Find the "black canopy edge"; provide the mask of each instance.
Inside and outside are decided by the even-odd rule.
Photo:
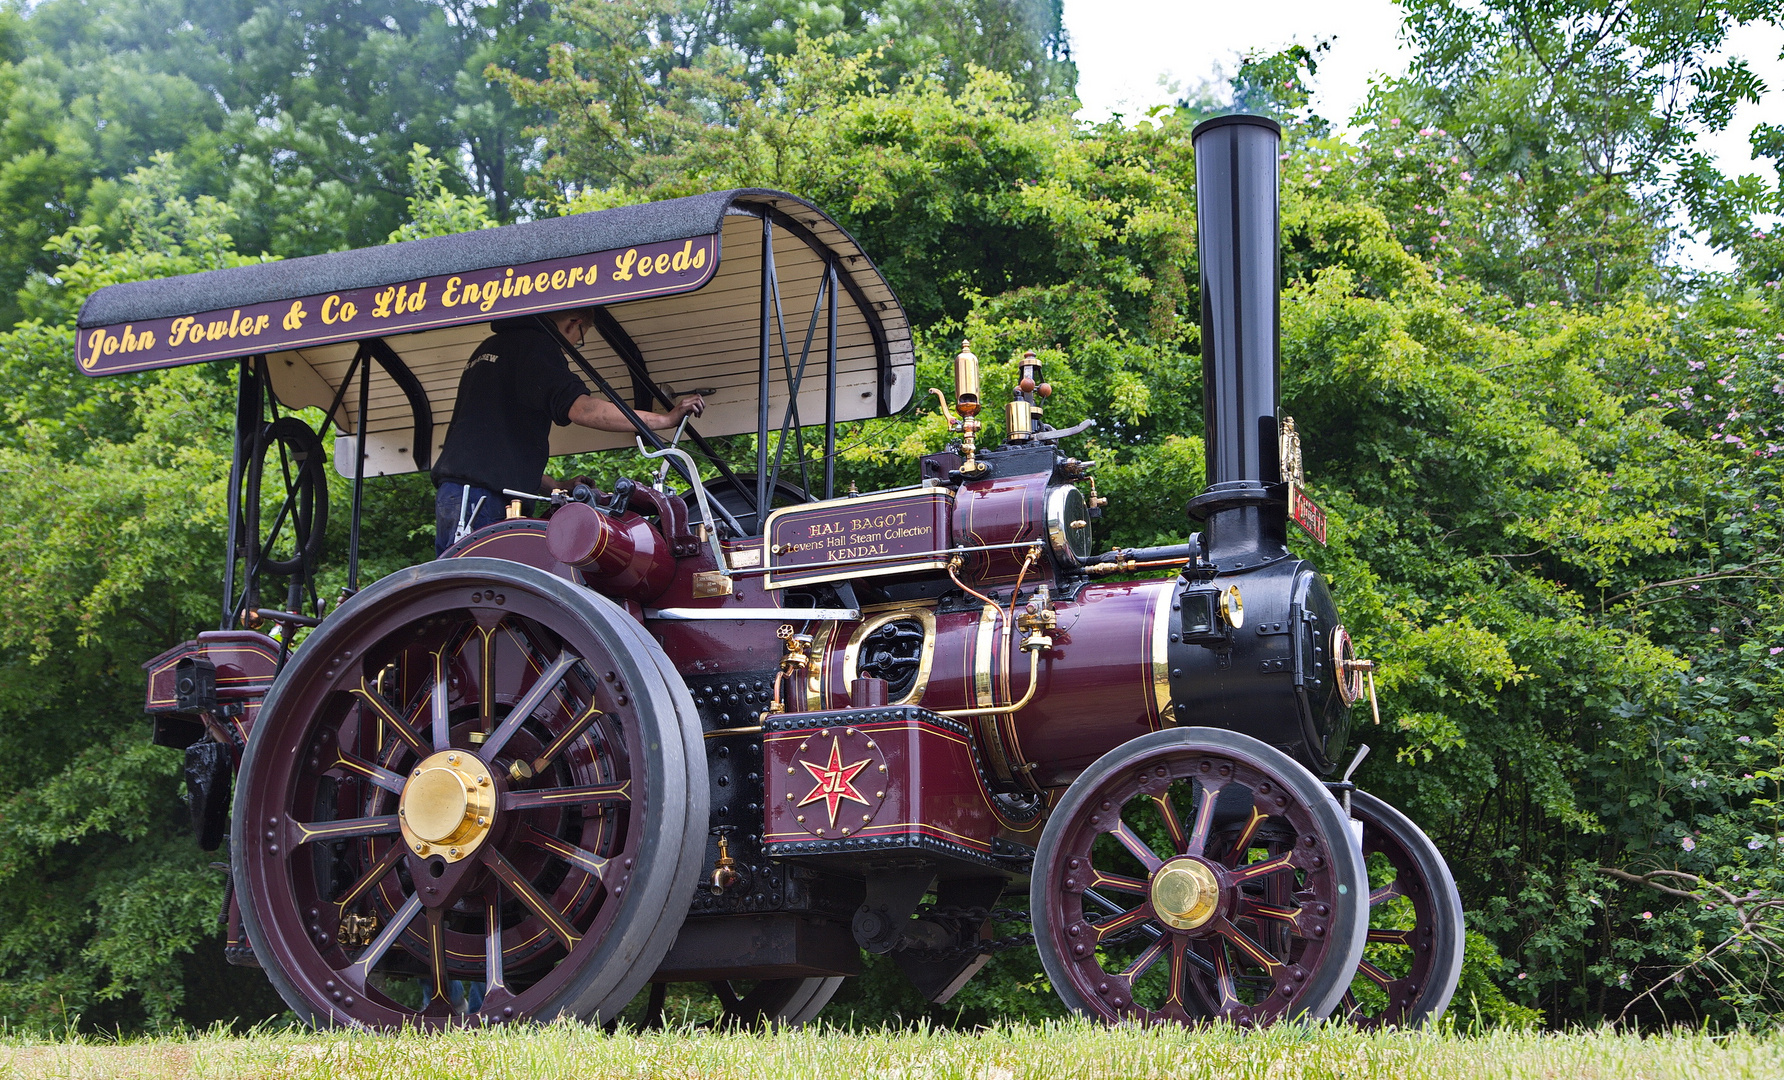
[[[81,329],[142,322],[399,283],[445,274],[461,274],[716,233],[727,210],[742,199],[793,200],[823,217],[819,209],[792,195],[767,189],[733,189],[688,197],[503,226],[486,230],[108,286],[93,293],[82,305],[76,325]]]

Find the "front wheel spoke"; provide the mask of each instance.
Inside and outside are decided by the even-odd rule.
[[[1400,886],[1400,882],[1397,878],[1395,881],[1372,892],[1369,898],[1369,905],[1373,907],[1406,895]]]
[[[1092,866],[1092,878],[1090,885],[1094,887],[1105,887],[1123,892],[1145,895],[1150,887],[1148,882],[1139,879],[1106,873]]]
[[[360,686],[351,690],[351,694],[359,699],[373,710],[384,724],[414,751],[424,757],[430,753],[430,749],[416,730],[393,710],[381,695],[362,677]]]
[[[578,717],[553,739],[552,743],[531,763],[534,774],[542,773],[548,764],[566,747],[586,730],[591,725],[605,714],[591,701]]]
[[[510,738],[541,704],[570,668],[581,659],[565,651],[535,680],[527,692],[490,735],[478,752],[485,762],[492,762]]]
[[[599,880],[603,880],[609,860],[561,838],[546,833],[529,825],[520,838],[524,842],[551,853],[592,874]]]
[[[1218,1000],[1217,1011],[1223,1014],[1241,1005],[1237,992],[1236,982],[1234,978],[1225,943],[1217,943],[1213,960],[1214,974],[1213,979]]]
[[[1275,957],[1262,945],[1234,924],[1224,918],[1219,918],[1215,924],[1216,932],[1268,974],[1272,976],[1284,965]]]
[[[1230,849],[1226,861],[1228,867],[1236,867],[1242,862],[1249,847],[1259,828],[1269,816],[1258,810],[1254,804],[1249,809],[1249,817]]]
[[[1236,885],[1273,874],[1295,869],[1294,860],[1295,852],[1289,851],[1265,861],[1235,870],[1231,873],[1229,880]]]
[[[358,836],[380,835],[399,832],[399,818],[394,815],[306,823],[292,822],[293,843],[300,844],[343,839]]]
[[[1151,919],[1153,912],[1149,903],[1144,903],[1134,908],[1092,925],[1098,943],[1115,933]]]
[[[535,890],[530,882],[495,848],[485,848],[485,861],[491,870],[527,908],[545,924],[548,929],[567,949],[573,951],[581,939],[568,920]]]
[[[1384,989],[1388,988],[1395,980],[1370,961],[1365,959],[1359,963],[1358,972]]]
[[[1372,928],[1367,931],[1367,942],[1372,943],[1388,943],[1411,946],[1411,931],[1407,930],[1376,929]]]
[[[404,932],[422,908],[422,901],[418,895],[412,895],[392,916],[374,939],[353,962],[353,968],[363,985],[373,969],[389,950],[400,934]]]
[[[503,795],[501,805],[504,812],[551,807],[630,801],[630,779],[615,784],[507,792]]]
[[[1156,940],[1119,973],[1127,982],[1131,991],[1134,982],[1153,966],[1166,949],[1174,942],[1185,940],[1179,935],[1169,935]],[[1174,958],[1171,966],[1175,969],[1176,963]]]
[[[335,902],[343,910],[357,901],[390,872],[405,854],[405,848],[402,844],[392,843],[383,856]]]
[[[1242,899],[1240,913],[1241,917],[1248,917],[1287,924],[1298,931],[1302,909],[1274,905],[1247,898]]]
[[[1149,873],[1157,870],[1163,863],[1146,843],[1135,834],[1125,821],[1118,821],[1109,833],[1141,863]]]
[[[360,758],[337,748],[336,759],[331,768],[337,768],[361,777],[378,787],[395,794],[401,795],[404,784],[403,778],[394,772]]]

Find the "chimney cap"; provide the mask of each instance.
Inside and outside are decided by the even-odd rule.
[[[1231,113],[1210,118],[1200,122],[1192,130],[1192,140],[1199,139],[1204,132],[1219,127],[1238,124],[1249,125],[1267,128],[1277,135],[1281,136],[1281,125],[1274,120],[1263,115],[1244,113]]]

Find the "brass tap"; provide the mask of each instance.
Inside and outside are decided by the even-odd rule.
[[[1019,630],[1032,633],[1038,631],[1045,632],[1057,629],[1058,623],[1057,611],[1053,608],[1047,584],[1042,584],[1028,601],[1023,614],[1017,617],[1016,624]]]
[[[715,862],[715,868],[710,877],[710,889],[715,894],[722,894],[742,880],[742,875],[736,868],[737,860],[730,855],[728,848],[728,835],[722,830],[718,837],[718,856]]]

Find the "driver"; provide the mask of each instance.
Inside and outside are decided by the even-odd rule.
[[[630,423],[613,403],[590,394],[581,378],[571,370],[559,345],[533,316],[495,321],[491,326],[493,333],[476,348],[462,373],[447,438],[431,473],[436,486],[436,554],[441,553],[461,536],[501,519],[507,499],[503,489],[548,492],[561,485],[546,472],[551,425],[577,425],[607,431],[631,431]],[[705,400],[695,393],[684,397],[668,412],[637,411],[641,419],[652,429],[672,429],[687,415],[701,416]],[[545,316],[579,349],[593,321],[593,309],[580,307]]]

